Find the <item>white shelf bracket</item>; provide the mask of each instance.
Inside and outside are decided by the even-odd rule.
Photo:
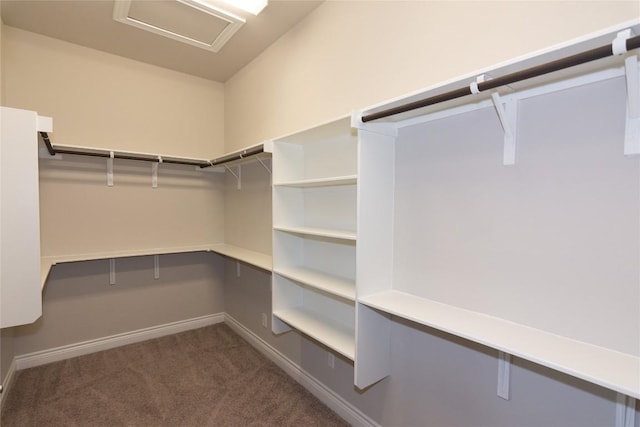
[[[109,277],[109,285],[115,285],[116,283],[116,277],[115,262],[115,258],[111,258],[110,260],[109,258],[109,266],[110,270]]]
[[[616,402],[616,418],[615,427],[635,427],[635,399],[629,396],[619,393],[618,392]]]
[[[159,166],[162,162],[162,157],[158,155],[158,161],[157,163],[155,162],[151,164],[152,170],[152,188],[157,188],[158,186],[158,172]]]
[[[234,172],[229,166],[225,165],[224,166],[237,180],[237,189],[240,190],[241,188],[241,165],[236,165],[236,170],[235,174]]]
[[[160,278],[160,270],[159,255],[154,255],[154,279],[156,279],[156,280]]]
[[[114,184],[113,168],[114,156],[114,152],[110,150],[110,156],[107,161],[107,185],[109,186],[113,186]]]
[[[272,172],[271,170],[262,159],[258,157],[257,159],[260,164],[264,167],[271,176]]]
[[[493,92],[491,96],[495,108],[504,132],[503,164],[506,166],[515,164],[516,156],[516,136],[517,114],[517,99],[511,98],[507,101],[503,101],[497,92]]]
[[[624,151],[624,155],[635,155],[640,154],[640,72],[638,68],[638,55],[631,55],[625,59],[626,84],[627,88],[627,102]]]
[[[498,360],[498,368],[497,391],[497,395],[505,400],[509,400],[510,388],[510,383],[509,379],[510,377],[511,355],[505,352],[499,351]]]

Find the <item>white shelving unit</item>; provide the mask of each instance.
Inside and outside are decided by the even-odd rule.
[[[307,131],[294,134],[274,141],[273,154],[273,261],[274,265],[273,288],[273,332],[279,334],[294,328],[352,360],[355,356],[355,281],[357,222],[356,206],[358,173],[357,168],[357,137],[352,133],[349,118],[344,118]]]
[[[0,246],[0,324],[2,328],[32,323],[40,317],[42,312],[42,300],[40,284],[42,274],[39,261],[40,255],[39,182],[38,170],[37,137],[39,131],[47,132],[52,130],[52,122],[50,118],[39,116],[36,112],[11,108],[1,107],[0,112],[1,133],[0,168],[0,234],[2,238]]]
[[[359,127],[358,224],[356,327],[356,386],[364,388],[389,374],[390,317],[398,316],[511,354],[608,388],[636,399],[640,397],[640,303],[638,296],[640,213],[639,187],[640,161],[629,149],[626,103],[640,94],[627,92],[626,79],[635,80],[640,73],[637,64],[624,68],[624,58],[609,58],[499,89],[497,99],[483,93],[362,124],[359,117],[470,85],[481,73],[497,77],[612,42],[620,28],[606,31],[437,86],[354,114],[354,126]],[[498,107],[508,109],[502,117],[495,113]],[[515,160],[506,153],[517,149]]]

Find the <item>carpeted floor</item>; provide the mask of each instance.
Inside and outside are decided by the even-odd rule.
[[[199,329],[29,369],[19,371],[4,404],[0,422],[2,427],[23,426],[250,426],[347,426],[345,422],[224,324],[219,324]]]

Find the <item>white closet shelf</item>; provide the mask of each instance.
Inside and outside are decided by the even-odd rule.
[[[297,234],[313,236],[333,238],[338,239],[355,241],[357,236],[355,232],[344,230],[329,229],[303,226],[304,227],[280,226],[273,226],[274,230]]]
[[[274,273],[292,280],[299,282],[328,293],[351,301],[355,301],[355,281],[351,279],[347,279],[308,268],[300,267],[287,267],[283,268],[274,269]]]
[[[593,345],[495,317],[445,304],[398,291],[391,290],[360,298],[359,302],[373,308],[473,341],[597,384],[635,398],[640,398],[640,357]]]
[[[272,257],[268,255],[228,244],[215,244],[209,248],[211,251],[255,266],[268,271],[272,271]]]
[[[252,251],[242,248],[225,244],[207,244],[179,247],[157,248],[121,251],[114,251],[66,255],[41,256],[41,287],[44,287],[51,268],[58,263],[64,263],[107,259],[170,254],[197,252],[213,252],[239,260],[271,272],[272,265],[271,256]]]
[[[291,326],[339,353],[351,360],[354,360],[355,354],[355,346],[354,329],[343,324],[337,322],[332,318],[301,307],[284,309],[274,311],[273,315]]]
[[[347,176],[328,177],[324,178],[310,179],[299,180],[274,183],[275,186],[303,188],[338,186],[347,185],[355,185],[357,182],[357,175],[345,175]]]

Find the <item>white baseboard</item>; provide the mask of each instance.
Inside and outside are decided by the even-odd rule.
[[[0,412],[1,412],[5,399],[4,397],[8,396],[9,391],[12,386],[14,378],[14,375],[17,370],[15,359],[11,363],[8,370],[6,375],[2,382],[3,390],[0,394]]]
[[[370,427],[372,426],[379,427],[380,425],[375,422],[351,404],[323,384],[262,339],[232,317],[228,314],[225,314],[225,323],[273,362],[325,404],[350,424],[354,426]]]
[[[33,367],[105,350],[164,336],[199,328],[218,323],[222,323],[225,319],[224,313],[218,313],[156,326],[137,330],[73,344],[17,356],[14,359],[15,369],[19,370]]]

